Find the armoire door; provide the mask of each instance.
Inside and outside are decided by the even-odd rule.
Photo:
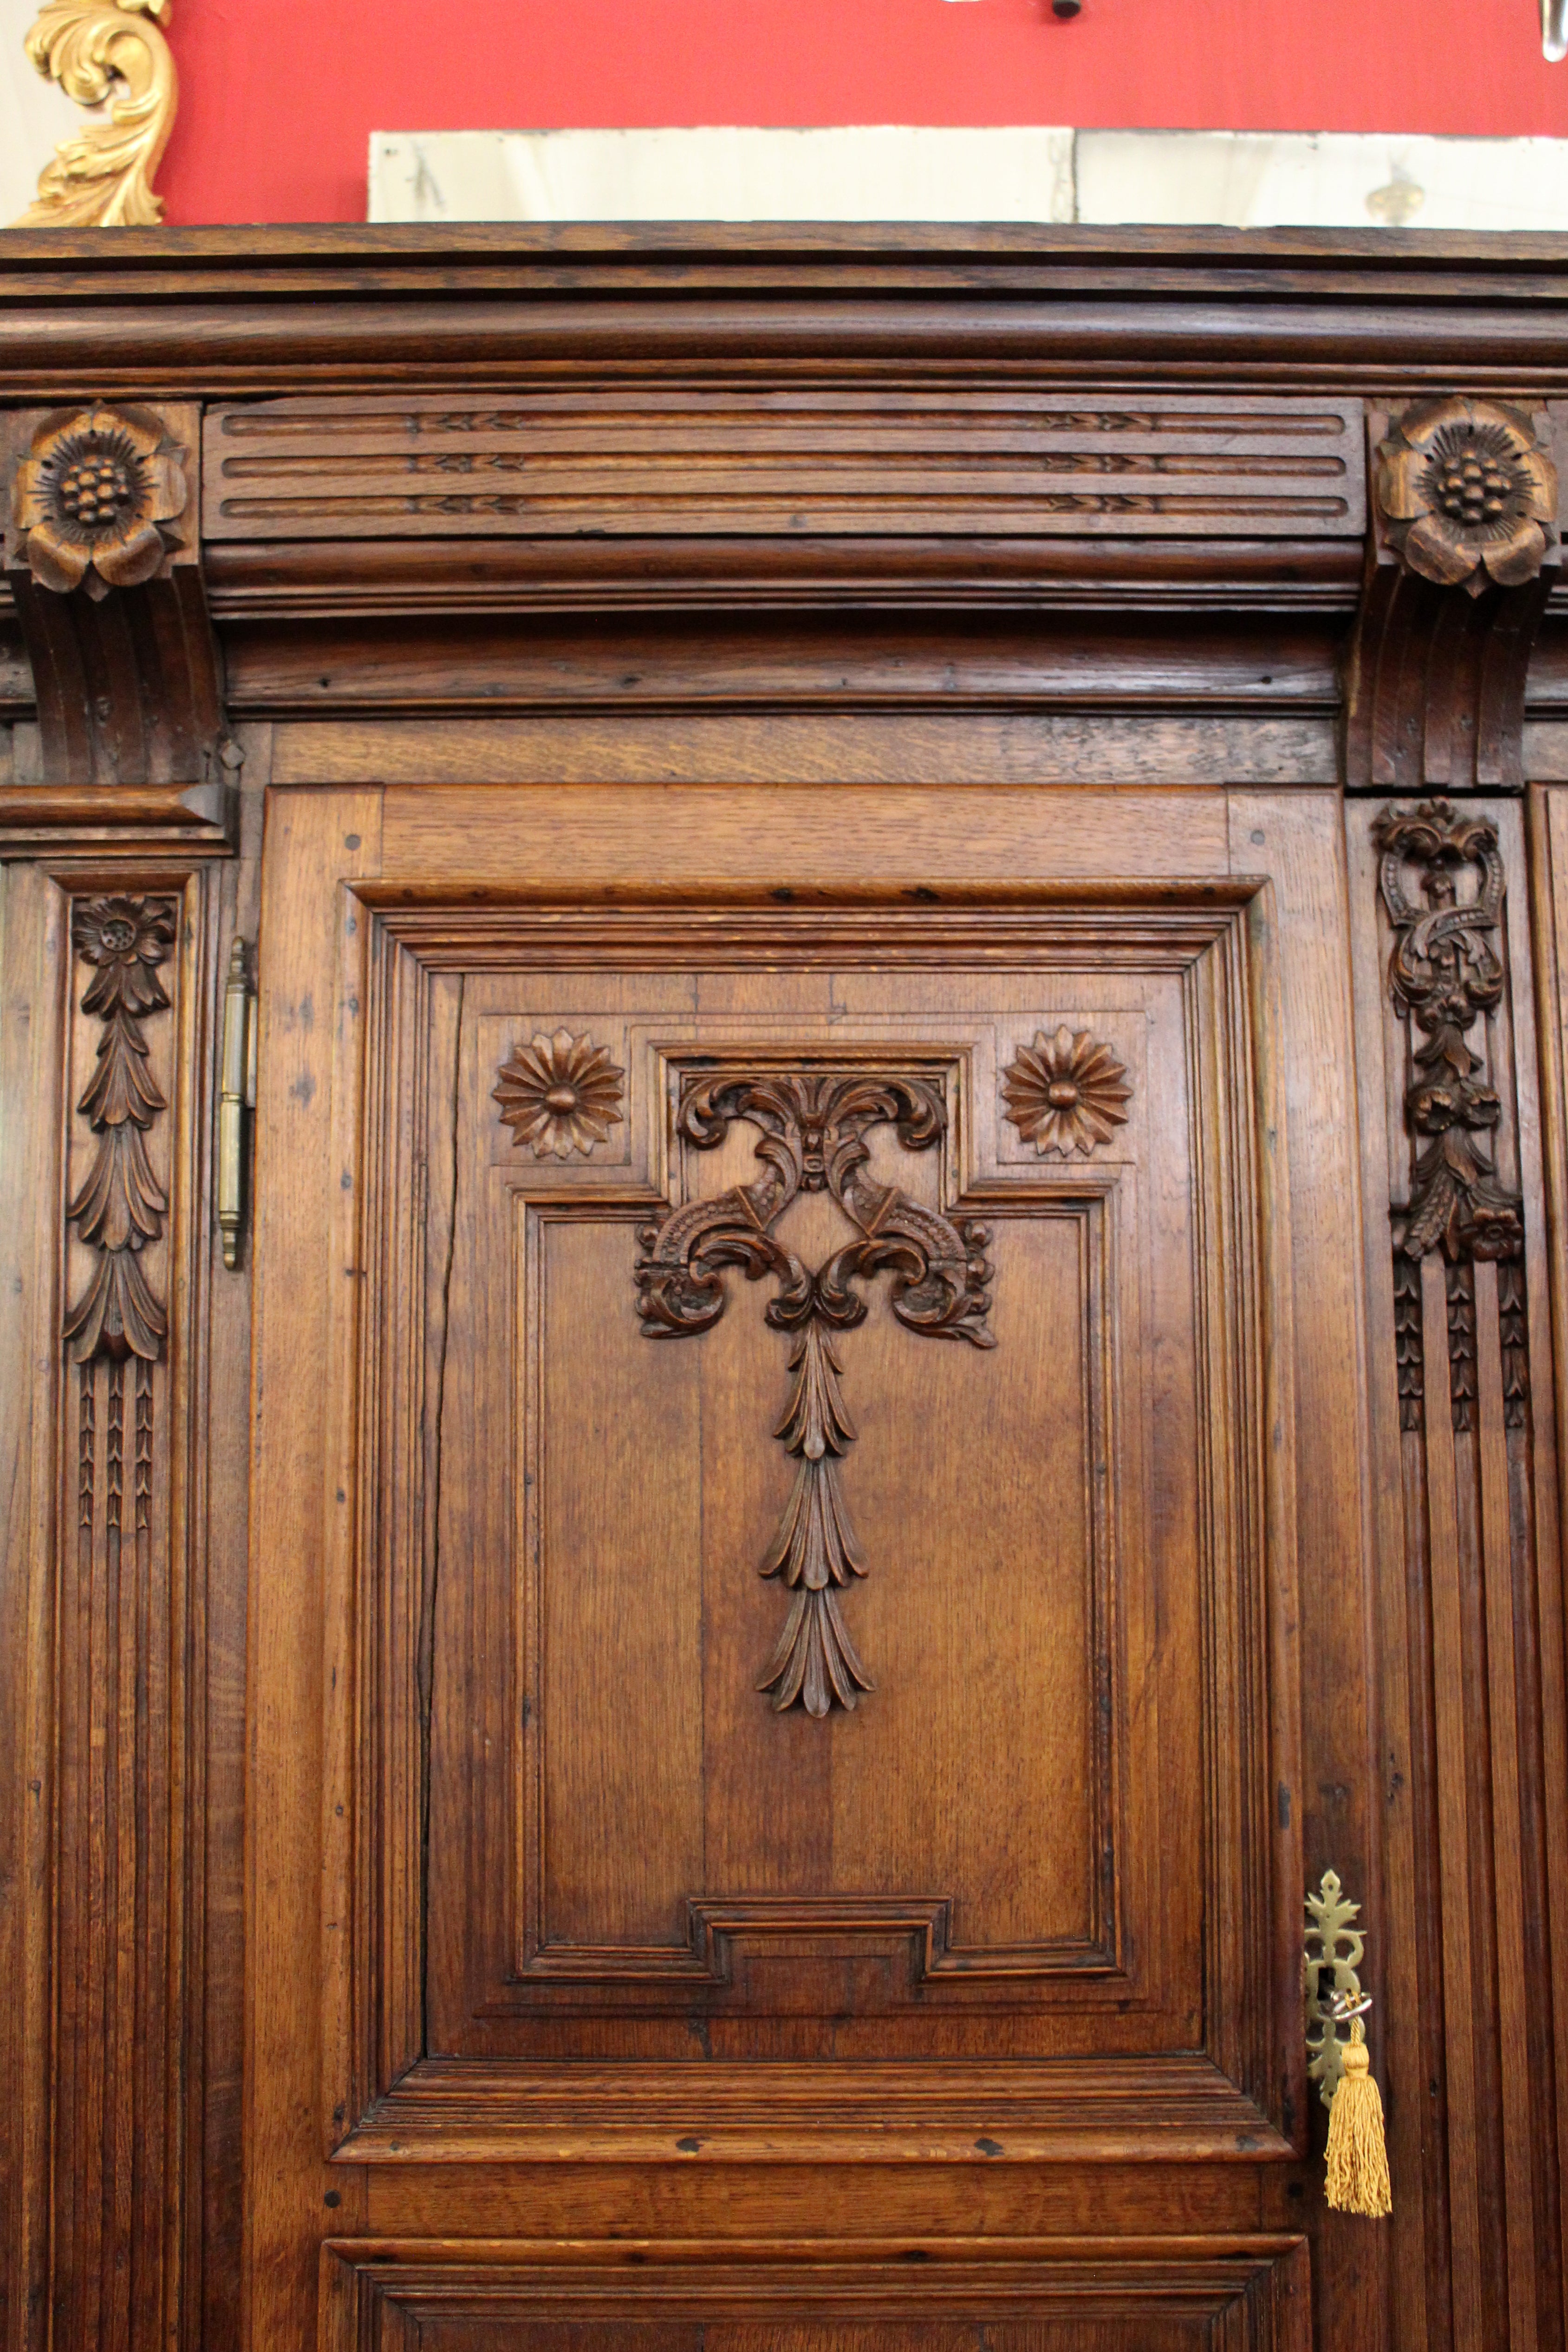
[[[247,2296],[253,2346],[460,2352],[1285,2352],[1381,2342],[1380,2231],[1324,2215],[1302,2032],[1302,1893],[1327,1867],[1375,1905],[1356,1137],[1342,835],[1336,794],[897,785],[418,787],[274,793],[262,882],[250,1711]]]

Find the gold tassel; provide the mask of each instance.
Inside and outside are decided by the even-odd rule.
[[[1380,2219],[1392,2210],[1391,2187],[1384,2140],[1383,2105],[1378,2088],[1372,2076],[1362,2020],[1358,2017],[1352,2021],[1351,2038],[1343,2053],[1343,2072],[1331,2106],[1327,2147],[1327,2203],[1332,2209]]]

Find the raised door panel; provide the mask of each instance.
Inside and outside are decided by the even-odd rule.
[[[1359,1821],[1368,1668],[1355,1612],[1332,1622],[1333,1679],[1300,1708],[1299,1628],[1321,1640],[1337,1586],[1295,1570],[1355,1541],[1356,1319],[1342,1252],[1354,1142],[1326,1104],[1350,1067],[1335,810],[1190,794],[893,790],[765,794],[629,791],[279,793],[269,820],[259,1108],[247,2294],[257,2341],[479,2347],[628,2347],[650,2327],[809,2352],[859,2327],[942,2352],[949,2336],[1088,2352],[1306,2343],[1306,2251],[1284,2218],[1312,2217],[1299,1993],[1303,1859],[1364,1879],[1348,1837],[1318,1838],[1314,1806]],[[838,1627],[793,1681],[774,1655],[832,1593]],[[1367,2296],[1324,2295],[1323,2345],[1375,2340]],[[826,845],[857,883],[821,886]]]
[[[1135,2150],[1276,2148],[1290,2094],[1297,1836],[1273,1793],[1296,1778],[1288,1675],[1278,1655],[1293,1586],[1272,1327],[1286,1286],[1284,1205],[1259,1145],[1270,1019],[1255,884],[955,892],[939,906],[898,894],[801,912],[716,892],[702,903],[463,905],[363,892],[370,944],[362,1552],[361,2061],[356,2153],[531,2129],[542,2093],[662,2142],[924,2117],[956,2102],[972,2145],[1111,2127]]]
[[[1253,2236],[1221,2244],[1185,2240],[1063,2240],[1005,2250],[997,2244],[917,2268],[877,2252],[814,2247],[812,2267],[778,2265],[762,2248],[742,2262],[720,2248],[686,2249],[643,2278],[605,2249],[574,2263],[542,2258],[542,2248],[500,2243],[335,2242],[323,2248],[323,2352],[1308,2352],[1310,2332],[1308,2252],[1302,2238]]]

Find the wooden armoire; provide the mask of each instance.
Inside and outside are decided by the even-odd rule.
[[[1562,2352],[1568,2099],[1568,1788],[1559,1479],[1568,1316],[1568,607],[1558,501],[1568,470],[1568,240],[1306,233],[478,228],[0,236],[0,1969],[4,2352]],[[1385,2105],[1391,2216],[1326,2204],[1327,2099],[1362,2034]]]

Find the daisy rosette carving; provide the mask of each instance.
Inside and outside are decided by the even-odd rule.
[[[38,430],[16,475],[12,509],[19,551],[40,586],[61,594],[81,586],[94,598],[149,580],[158,572],[176,539],[167,527],[184,513],[189,496],[179,447],[166,438],[158,422],[133,412],[98,405]]]
[[[175,936],[175,917],[171,902],[116,896],[79,903],[73,914],[73,940],[79,956],[99,972],[82,999],[83,1010],[107,1016],[122,1011],[135,1016],[167,1008],[169,1002],[157,969],[168,959]]]
[[[568,1159],[574,1152],[587,1156],[622,1119],[625,1073],[588,1034],[575,1036],[564,1026],[552,1035],[535,1034],[528,1045],[517,1046],[500,1070],[493,1095],[518,1146],[529,1145],[536,1158]]]
[[[1378,496],[1393,542],[1410,569],[1440,584],[1463,586],[1475,596],[1492,584],[1517,586],[1535,578],[1557,555],[1557,471],[1524,412],[1504,404],[1452,397],[1423,405],[1405,413],[1378,451]]]
[[[1127,1123],[1131,1092],[1125,1066],[1107,1045],[1086,1031],[1074,1032],[1064,1023],[1051,1035],[1037,1031],[1032,1045],[1021,1047],[1004,1074],[1003,1095],[1008,1107],[1005,1115],[1040,1155],[1087,1155],[1110,1140],[1117,1128]]]

